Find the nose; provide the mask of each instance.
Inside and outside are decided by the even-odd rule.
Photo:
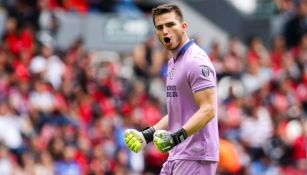
[[[162,31],[163,35],[163,36],[167,36],[168,34],[168,30],[165,26]]]

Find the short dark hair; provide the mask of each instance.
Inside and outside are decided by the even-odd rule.
[[[152,9],[153,20],[154,26],[155,24],[155,17],[163,14],[172,12],[174,11],[181,22],[183,21],[183,17],[182,12],[178,6],[174,4],[164,4],[160,5]]]

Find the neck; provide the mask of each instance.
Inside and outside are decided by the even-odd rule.
[[[179,45],[178,49],[182,47],[187,41],[188,43],[189,37],[185,34],[184,34],[181,41],[180,46]]]
[[[173,55],[177,55],[180,50],[189,40],[189,38],[185,35],[182,39],[180,44],[179,44],[178,48],[172,51]]]
[[[189,38],[181,47],[177,49],[175,53],[173,53],[173,55],[174,61],[175,61],[184,54],[189,47],[194,43],[193,40],[189,40]]]

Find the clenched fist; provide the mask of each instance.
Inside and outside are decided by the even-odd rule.
[[[147,144],[145,139],[142,133],[134,129],[127,129],[125,132],[125,142],[128,148],[132,151],[136,153],[138,152]]]
[[[157,130],[154,134],[153,141],[155,146],[160,152],[165,153],[169,151],[175,146],[179,144],[184,141],[187,137],[187,135],[186,131],[182,128],[181,129],[174,133],[171,133],[167,131],[163,130]]]

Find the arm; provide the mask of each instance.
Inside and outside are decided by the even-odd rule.
[[[128,148],[132,151],[136,153],[140,151],[146,144],[150,143],[153,139],[153,135],[156,130],[160,130],[167,129],[168,127],[168,115],[166,115],[158,122],[153,126],[151,127],[146,128],[142,131],[138,131],[134,129],[129,129],[125,130],[125,142]]]
[[[190,136],[202,129],[202,128],[206,126],[206,125],[215,115],[215,103],[216,105],[215,96],[215,88],[208,88],[194,93],[194,99],[196,103],[199,107],[199,110],[184,124],[183,128],[186,132],[188,137],[189,136]]]
[[[166,130],[168,127],[168,115],[165,116],[157,123],[152,127],[156,130]]]
[[[208,122],[212,120],[212,119],[215,115],[215,88],[208,88],[194,93],[194,99],[199,108],[184,125],[183,127],[176,132],[175,133],[171,133],[167,131],[163,130],[158,130],[154,133],[154,137],[153,141],[158,150],[164,153],[167,152],[177,145],[184,141],[186,138],[192,135],[200,130],[205,127]]]

